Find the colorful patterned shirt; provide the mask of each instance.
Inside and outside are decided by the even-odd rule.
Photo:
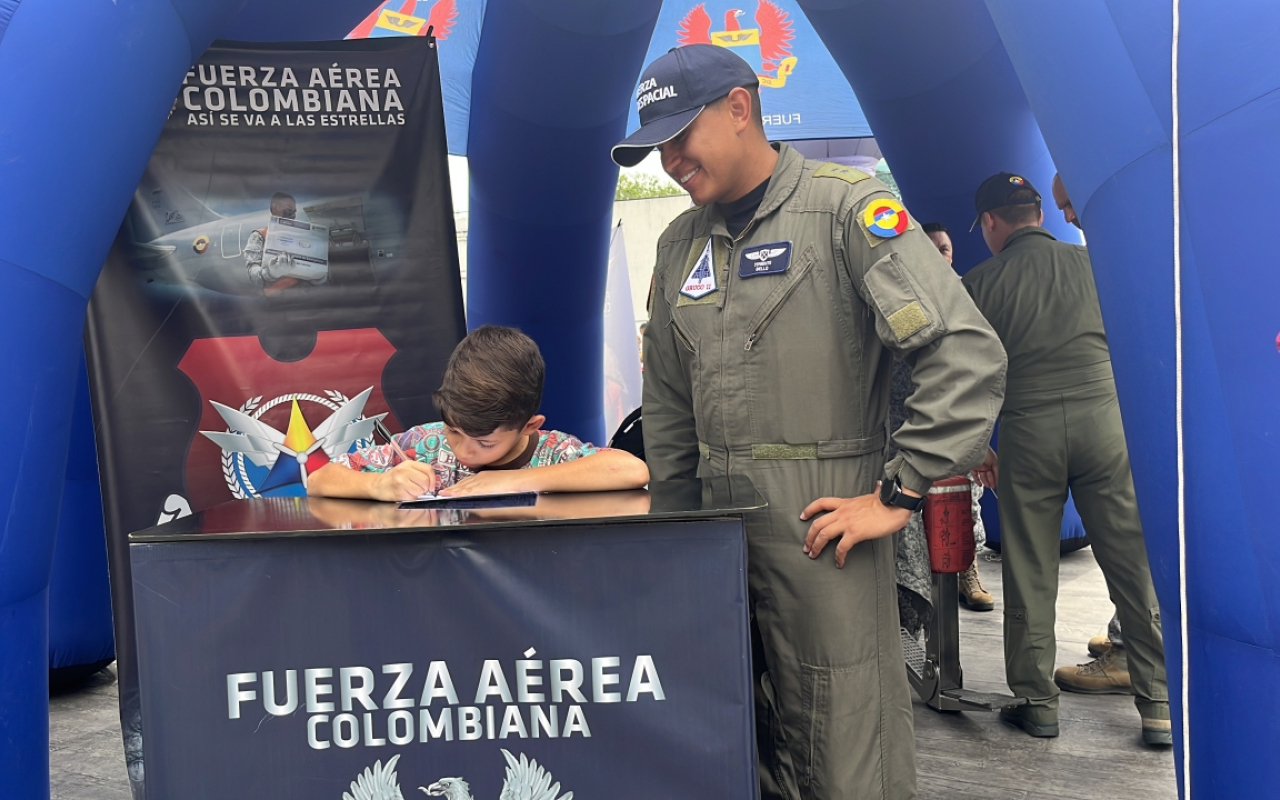
[[[414,460],[432,465],[440,489],[451,486],[463,479],[475,475],[476,471],[461,464],[449,447],[442,422],[416,426],[393,437],[397,445]],[[596,453],[600,449],[569,434],[557,431],[539,431],[531,452],[527,451],[510,464],[494,469],[511,468],[517,464],[522,468],[544,467],[570,461]],[[366,448],[334,458],[333,463],[364,472],[382,472],[395,466],[402,461],[390,444]],[[528,455],[527,463],[519,464]]]

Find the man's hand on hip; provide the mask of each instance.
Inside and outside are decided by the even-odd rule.
[[[848,552],[858,542],[887,536],[905,527],[909,521],[912,513],[909,509],[886,506],[875,493],[852,498],[825,497],[815,500],[802,511],[801,520],[808,520],[820,514],[811,526],[804,544],[804,552],[811,558],[817,558],[828,543],[838,539],[835,549],[836,567],[843,567]]]

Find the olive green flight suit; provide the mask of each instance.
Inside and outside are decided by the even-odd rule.
[[[1136,704],[1144,717],[1168,719],[1169,709],[1160,620],[1138,510],[1105,333],[1090,260],[1085,247],[1059,242],[1044,228],[1033,226],[1014,231],[999,254],[974,268],[963,279],[968,289],[1005,344],[1009,360],[1008,388],[1000,420],[999,500],[1005,609],[1004,634],[1007,682],[1015,694],[1030,701],[1025,713],[1035,723],[1056,722],[1059,691],[1052,678],[1056,653],[1054,629],[1063,507],[1070,489],[1121,622]]]
[[[853,497],[873,492],[882,474],[898,475],[905,486],[922,493],[937,479],[964,472],[982,461],[1003,393],[1005,358],[999,342],[945,261],[915,224],[890,239],[873,235],[863,219],[866,206],[893,200],[882,184],[851,168],[805,160],[785,144],[752,224],[733,240],[716,206],[693,209],[673,221],[659,241],[645,346],[644,427],[646,457],[653,480],[734,474],[750,476],[770,507],[748,519],[749,586],[767,670],[756,690],[767,710],[757,715],[760,752],[764,795],[821,800],[911,800],[917,797],[911,706],[899,635],[892,536],[853,547],[842,570],[834,567],[831,547],[813,561],[801,549],[810,524],[799,519],[802,508],[821,496]],[[909,418],[895,436],[901,454],[886,467],[884,457],[891,351],[905,354],[919,388],[908,401]],[[786,271],[755,275],[749,255],[785,248],[790,256]],[[716,290],[702,295],[708,279],[702,256],[710,240]]]

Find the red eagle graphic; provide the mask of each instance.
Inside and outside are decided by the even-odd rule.
[[[705,3],[701,3],[691,9],[680,23],[677,35],[677,41],[680,46],[695,44],[710,44],[711,19],[705,8]]]
[[[429,11],[426,24],[419,30],[418,35],[425,35],[429,29],[437,40],[442,41],[447,38],[457,20],[458,15],[456,0],[438,0]],[[368,38],[377,22],[382,11],[389,6],[390,2],[384,2],[364,19],[349,35],[350,39]],[[420,0],[404,0],[397,13],[404,15],[415,15]]]
[[[759,0],[754,18],[760,33],[761,69],[767,72],[778,70],[778,63],[791,55],[791,41],[795,38],[794,27],[788,13],[779,8],[773,0]],[[678,45],[710,44],[712,20],[705,7],[705,3],[700,3],[689,11],[679,24],[677,39]],[[738,9],[730,9],[725,14],[725,31],[741,30],[738,18],[745,13]]]
[[[790,43],[795,37],[789,15],[770,0],[759,0],[755,15],[755,19],[760,31],[760,48],[763,69],[770,72],[778,69],[778,62],[791,55]]]

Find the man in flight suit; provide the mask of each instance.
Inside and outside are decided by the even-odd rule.
[[[1143,741],[1156,746],[1172,743],[1159,611],[1148,562],[1098,297],[1087,249],[1058,241],[1042,226],[1041,196],[1023,176],[1000,172],[984,181],[975,195],[976,221],[994,257],[967,272],[963,282],[1008,349],[1008,390],[1000,417],[999,489],[1005,610],[1004,641],[1008,685],[1029,704],[1000,712],[1002,718],[1035,737],[1057,737],[1059,690],[1053,679],[1056,644],[1054,633],[1062,512],[1070,489],[1122,624],[1135,702],[1142,718]]]
[[[1132,688],[1118,615],[1113,613],[1105,634],[1092,637],[1087,644],[1088,652],[1095,660],[1073,667],[1065,666],[1058,669],[1054,676],[1055,683],[1064,690],[1093,694],[1132,694]],[[1062,213],[1064,221],[1083,231],[1083,226],[1075,211],[1060,174],[1055,174],[1052,184],[1051,193],[1058,209]]]
[[[645,455],[654,480],[735,474],[750,476],[770,505],[748,521],[749,586],[764,657],[757,690],[762,792],[766,797],[910,800],[917,797],[911,707],[898,628],[892,533],[903,527],[933,481],[962,473],[982,462],[1002,396],[1005,359],[999,341],[927,237],[883,185],[854,169],[806,160],[787,145],[770,146],[761,123],[756,76],[747,63],[723,47],[692,45],[669,52],[644,70],[637,96],[641,129],[613,149],[614,161],[629,167],[660,147],[664,169],[688,191],[696,207],[673,221],[659,241],[645,346]],[[908,419],[894,437],[901,454],[883,463],[891,352],[901,353],[912,365],[917,390],[907,401]]]

